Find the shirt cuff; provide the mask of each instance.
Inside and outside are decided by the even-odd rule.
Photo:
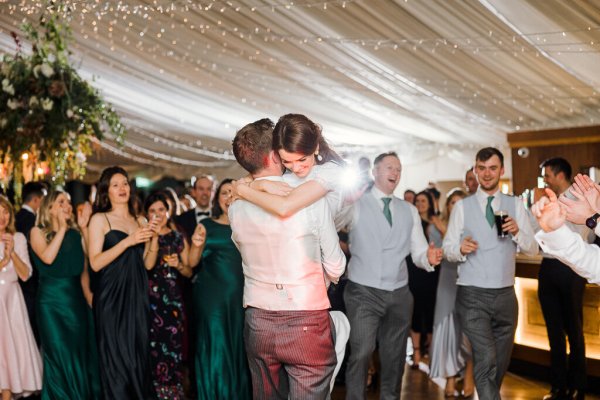
[[[544,251],[548,252],[554,250],[560,250],[558,249],[569,247],[573,240],[573,232],[568,229],[565,224],[558,229],[554,231],[549,232],[545,232],[542,230],[538,231],[535,235],[536,239]]]

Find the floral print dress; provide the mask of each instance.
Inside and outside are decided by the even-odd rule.
[[[182,277],[176,268],[170,267],[164,262],[163,257],[168,254],[181,253],[184,248],[183,235],[174,230],[166,234],[159,236],[159,244],[158,257],[155,267],[148,272],[149,283],[150,313],[151,324],[150,333],[150,353],[153,384],[157,399],[179,400],[184,398],[183,393],[183,338],[184,332],[183,299],[181,286],[179,282]]]

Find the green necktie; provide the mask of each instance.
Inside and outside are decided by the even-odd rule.
[[[390,208],[389,206],[392,199],[391,198],[384,197],[382,200],[384,204],[383,213],[390,226],[392,225],[392,218]]]
[[[486,218],[491,228],[492,227],[493,227],[495,222],[494,211],[492,208],[491,204],[494,198],[494,196],[489,196],[487,200],[486,213]]]

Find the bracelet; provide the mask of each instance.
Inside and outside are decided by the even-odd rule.
[[[159,249],[157,248],[155,249],[149,248],[149,252],[158,252]]]

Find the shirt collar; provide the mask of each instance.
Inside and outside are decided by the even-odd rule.
[[[498,190],[492,194],[489,194],[481,189],[481,186],[479,186],[476,192],[476,196],[481,200],[481,199],[488,200],[486,199],[490,196],[494,196],[494,199],[497,199],[500,191],[500,188],[496,189]]]
[[[31,207],[26,204],[24,204],[20,207],[30,212],[35,215],[36,213]]]
[[[393,198],[393,194],[391,195],[387,195],[380,190],[375,186],[373,186],[371,190],[372,195],[377,199],[379,200],[383,198]]]

